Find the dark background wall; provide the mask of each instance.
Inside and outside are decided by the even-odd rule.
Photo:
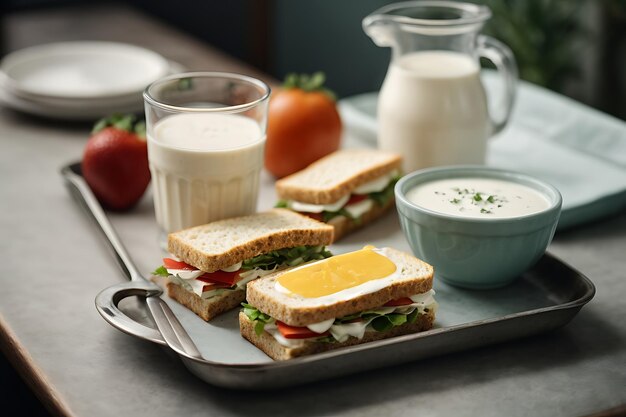
[[[329,86],[341,97],[378,89],[384,77],[389,58],[389,51],[375,46],[363,32],[360,22],[366,15],[390,1],[385,0],[127,0],[123,1],[204,40],[280,79],[290,72],[310,72],[321,70],[326,72]],[[469,0],[489,5],[495,14],[484,31],[499,38],[512,47],[518,60],[522,78],[562,93],[626,120],[626,0]],[[3,13],[30,8],[53,8],[65,4],[92,3],[96,0],[2,0]]]
[[[327,71],[329,85],[341,96],[345,96],[378,89],[384,78],[390,56],[389,49],[377,47],[362,30],[361,21],[365,16],[389,2],[381,0],[347,0],[337,1],[327,0],[306,2],[301,1],[277,0],[275,6],[272,45],[275,52],[270,70],[280,78],[290,71],[312,72],[318,70]]]
[[[341,96],[345,96],[378,89],[384,77],[389,58],[389,51],[377,48],[364,33],[361,27],[361,21],[366,15],[389,2],[382,0],[231,0],[227,1],[209,0],[178,0],[176,10],[171,9],[172,2],[143,0],[133,0],[133,4],[160,18],[176,25],[246,61],[281,79],[289,72],[311,72],[322,70],[327,73],[329,85]]]

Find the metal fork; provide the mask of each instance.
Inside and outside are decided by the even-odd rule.
[[[199,360],[203,359],[201,354],[190,337],[165,301],[161,300],[162,289],[144,277],[136,267],[96,198],[82,176],[80,162],[63,167],[61,172],[73,195],[99,227],[109,244],[118,265],[130,281],[107,288],[99,293],[96,297],[95,302],[97,310],[107,322],[120,330],[160,344],[166,344],[176,352],[189,358]],[[146,298],[146,303],[157,327],[158,331],[149,327],[141,325],[122,312],[118,307],[119,301],[130,296],[142,296]]]

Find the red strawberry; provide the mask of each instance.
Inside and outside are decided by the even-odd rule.
[[[150,181],[150,174],[148,162],[147,145],[145,138],[145,126],[143,122],[135,123],[135,117],[131,115],[123,116],[117,115],[97,122],[91,136],[86,145],[82,162],[82,172],[86,181],[100,202],[108,208],[115,210],[127,210],[137,203],[145,191]]]

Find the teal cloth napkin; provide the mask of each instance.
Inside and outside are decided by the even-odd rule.
[[[517,171],[533,175],[550,183],[559,189],[563,197],[563,210],[559,224],[559,231],[568,228],[626,210],[626,123],[568,98],[532,84],[522,81],[518,85],[517,98],[511,118],[505,130],[490,140],[487,158],[488,165]],[[340,101],[340,109],[345,126],[366,146],[375,146],[377,126],[376,119],[376,106],[378,94],[374,92],[346,98]],[[483,74],[483,81],[488,92],[490,107],[494,107],[501,88],[497,74],[486,70]]]

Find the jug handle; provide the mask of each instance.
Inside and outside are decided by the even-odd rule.
[[[479,56],[488,59],[494,64],[501,75],[504,83],[504,94],[501,100],[502,106],[495,106],[499,108],[504,108],[503,114],[496,118],[492,116],[493,134],[497,134],[505,127],[510,116],[515,99],[516,93],[516,86],[518,78],[518,72],[515,59],[510,49],[503,43],[491,37],[483,35],[479,35],[477,49]]]

